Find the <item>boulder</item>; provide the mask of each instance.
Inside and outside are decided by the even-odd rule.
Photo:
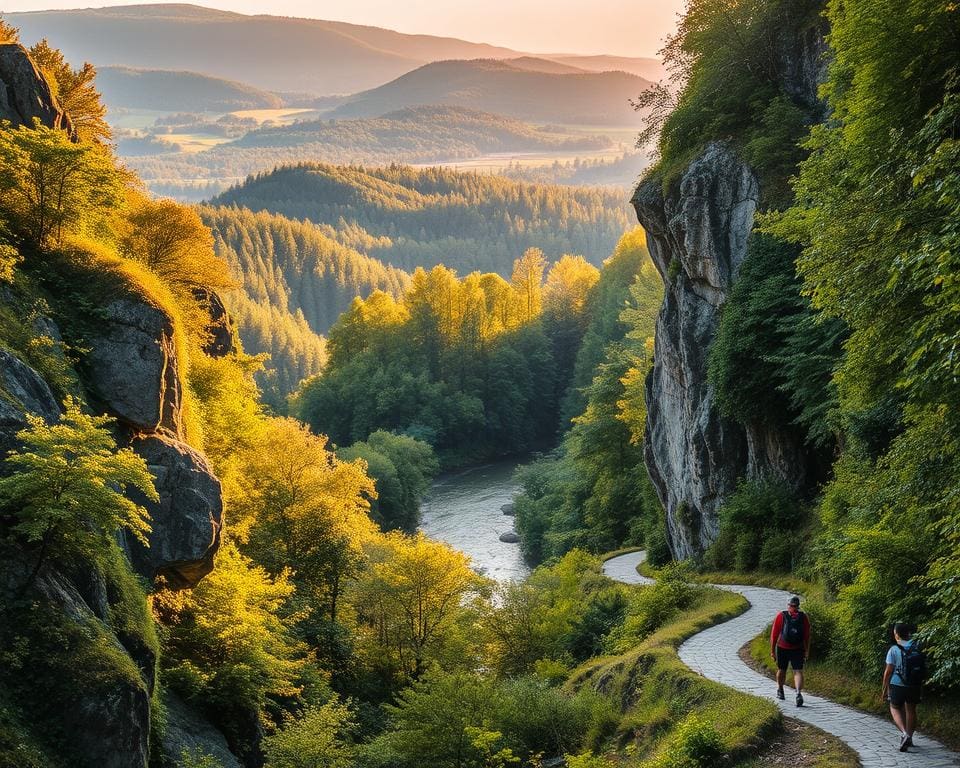
[[[14,128],[23,125],[32,126],[36,118],[46,127],[64,129],[73,135],[73,127],[69,118],[61,109],[48,83],[30,57],[26,49],[18,43],[2,43],[0,47],[0,120],[8,120]]]
[[[519,543],[520,539],[519,535],[513,531],[508,531],[500,534],[499,539],[501,542],[508,543]]]
[[[94,400],[134,429],[151,432],[163,428],[178,437],[183,435],[181,406],[182,387],[174,335],[174,321],[165,310],[145,298],[123,297],[110,302],[102,311],[102,326],[87,339],[89,350],[84,364],[85,381]]]
[[[190,588],[213,569],[214,554],[219,548],[222,524],[222,500],[220,483],[202,455],[184,443],[166,435],[155,434],[134,437],[131,446],[146,462],[155,479],[155,483],[160,499],[157,503],[148,500],[137,491],[131,491],[131,498],[146,508],[150,514],[152,528],[147,549],[129,535],[124,536],[124,547],[135,570],[150,579],[163,576],[167,585],[174,588]]]
[[[758,180],[748,165],[725,143],[712,143],[691,164],[665,195],[660,179],[648,179],[637,188],[632,201],[646,234],[649,251],[666,287],[657,321],[653,367],[646,383],[647,416],[645,458],[649,474],[667,514],[670,547],[676,558],[687,558],[701,551],[717,537],[719,509],[741,478],[775,476],[796,487],[804,482],[806,461],[801,440],[796,433],[747,428],[720,415],[707,379],[708,354],[720,319],[720,312],[744,259],[760,192]]]
[[[508,503],[501,506],[501,510],[504,515],[509,516],[515,516],[515,503]]]
[[[170,690],[164,690],[163,694],[166,722],[161,744],[161,767],[166,768],[180,768],[183,752],[204,754],[215,759],[221,768],[242,768],[240,761],[230,751],[224,735],[199,713]]]

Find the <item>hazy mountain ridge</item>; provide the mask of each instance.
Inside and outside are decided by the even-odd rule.
[[[418,104],[469,106],[482,105],[485,110],[524,120],[613,125],[634,125],[640,122],[629,102],[649,86],[649,81],[627,72],[583,72],[565,73],[540,71],[493,59],[439,61],[427,64],[384,85],[352,97],[330,114],[334,117],[371,117]]]
[[[97,70],[97,85],[108,109],[145,109],[163,111],[227,111],[245,109],[276,109],[283,107],[284,99],[277,94],[240,82],[189,71],[146,69],[123,66],[102,66]]]
[[[511,59],[529,55],[522,51],[447,37],[407,34],[375,27],[320,20],[261,15],[251,16],[185,4],[147,5],[8,13],[5,18],[20,28],[23,40],[29,44],[45,36],[72,61],[88,60],[97,65],[119,65],[151,69],[188,70],[247,83],[269,91],[304,91],[319,94],[348,94],[376,87],[433,60],[491,58]],[[616,68],[654,77],[662,69],[656,60],[622,58]],[[562,55],[554,58],[563,64],[590,70],[611,69],[600,57]]]

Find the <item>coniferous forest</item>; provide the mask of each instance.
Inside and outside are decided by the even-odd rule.
[[[661,52],[668,78],[637,94],[638,140],[652,160],[634,188],[559,186],[446,168],[414,168],[373,158],[338,166],[311,161],[256,174],[200,205],[153,196],[117,156],[112,113],[100,98],[95,64],[67,60],[55,41],[23,42],[15,24],[0,25],[0,390],[0,768],[615,768],[943,765],[960,760],[960,424],[957,420],[960,242],[960,7],[946,0],[688,0]],[[792,694],[777,702],[768,615],[712,657],[763,678],[764,695],[696,662],[696,635],[766,605],[764,594],[723,585],[765,586],[779,605],[796,593],[812,627],[804,693],[819,696],[797,720]],[[514,468],[500,528],[465,520],[475,539],[512,545],[526,577],[507,580],[436,535],[437,491],[479,483],[484,504],[500,506],[483,472],[503,464]],[[882,681],[893,625],[908,624],[927,663],[915,739],[893,727]],[[385,47],[373,54],[398,67],[401,33],[363,27]],[[486,115],[533,142],[560,130]],[[314,130],[310,121],[260,130],[260,137]],[[334,145],[343,126],[328,114],[317,123]],[[296,94],[313,105],[343,94]]]

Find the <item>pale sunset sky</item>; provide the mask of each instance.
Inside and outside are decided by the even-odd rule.
[[[403,32],[450,36],[477,42],[484,42],[532,52],[655,56],[665,38],[674,28],[684,0],[412,0],[341,0],[337,2],[314,0],[210,0],[196,4],[248,14],[270,14],[344,21],[393,29]],[[103,3],[78,0],[0,0],[0,11],[28,11],[55,8],[79,8],[106,5],[130,5],[130,0]]]

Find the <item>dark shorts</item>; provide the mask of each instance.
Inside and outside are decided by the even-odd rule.
[[[921,700],[921,687],[910,687],[895,685],[889,685],[889,701],[892,707],[901,707],[905,703],[918,704]]]
[[[798,649],[789,649],[778,647],[776,649],[776,656],[777,666],[779,670],[785,671],[790,664],[795,672],[802,670],[804,666],[804,651],[802,648]]]

